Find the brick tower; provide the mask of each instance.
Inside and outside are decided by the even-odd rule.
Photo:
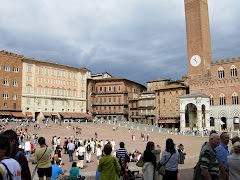
[[[209,73],[210,63],[212,59],[211,43],[210,30],[209,22],[208,7],[208,1],[206,0],[185,0],[185,11],[186,25],[187,41],[188,63],[188,70],[190,79],[194,79],[200,77],[207,77],[205,76],[210,74]]]

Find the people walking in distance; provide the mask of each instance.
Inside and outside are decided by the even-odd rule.
[[[91,162],[91,153],[92,151],[90,141],[89,139],[88,142],[86,144],[86,162],[89,163]]]
[[[218,134],[214,133],[209,136],[209,143],[207,143],[201,151],[200,153],[199,160],[196,166],[195,167],[193,180],[209,180],[207,179],[214,180],[218,180],[219,168],[217,159],[216,154],[215,148],[220,145],[220,137]]]
[[[229,180],[238,180],[240,176],[240,141],[239,143],[238,141],[233,144],[233,150],[234,148],[233,154],[227,157],[227,159],[229,170]]]
[[[31,148],[30,140],[28,137],[25,142],[24,148],[25,152],[26,155],[28,160],[30,160],[31,152],[30,154]]]
[[[77,150],[78,154],[78,160],[79,160],[77,164],[77,167],[81,168],[82,169],[83,169],[84,163],[84,158],[85,148],[82,143],[81,143]]]
[[[73,153],[75,149],[75,144],[74,146],[73,140],[70,140],[70,144],[69,142],[67,146],[68,150],[69,158],[69,162],[72,162],[73,160]]]
[[[14,159],[13,158],[9,158],[10,156],[10,140],[7,136],[1,135],[0,136],[0,163],[0,179],[5,180],[21,180],[21,167],[19,163]]]
[[[221,141],[218,147],[215,148],[217,158],[220,171],[219,178],[219,180],[227,180],[228,178],[229,169],[227,163],[227,157],[230,155],[228,150],[228,146],[227,146],[229,142],[229,136],[227,132],[222,132],[220,136]]]
[[[21,178],[24,180],[31,180],[31,175],[30,170],[29,168],[27,159],[24,153],[24,150],[19,148],[18,139],[19,136],[17,136],[16,132],[15,132],[12,130],[7,130],[1,135],[7,136],[10,140],[11,145],[10,148],[10,157],[16,160],[20,164],[21,168]]]
[[[46,176],[46,180],[50,180],[50,179],[52,175],[52,166],[51,162],[50,155],[53,151],[54,149],[54,147],[48,147],[46,144],[45,139],[44,137],[40,137],[38,140],[38,142],[40,146],[40,148],[36,149],[34,163],[38,163],[38,169],[37,173],[38,173],[39,180],[43,180],[43,177]]]
[[[143,157],[144,165],[142,170],[143,172],[143,178],[149,180],[154,180],[155,176],[156,162],[156,156],[152,153],[152,149],[153,151],[155,147],[154,144],[154,143],[155,142],[149,141],[146,146],[146,150],[144,152]]]
[[[160,158],[160,163],[161,165],[165,165],[165,175],[163,176],[163,180],[169,180],[169,179],[173,180],[177,180],[178,167],[179,159],[179,154],[177,150],[175,149],[174,145],[175,145],[172,139],[170,138],[169,137],[166,141],[166,148],[162,153],[161,160]]]
[[[149,132],[147,135],[147,142],[149,139]]]

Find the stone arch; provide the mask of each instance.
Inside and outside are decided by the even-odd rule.
[[[227,117],[227,112],[225,110],[221,110],[219,113],[219,115],[218,115],[220,119],[223,117]]]
[[[237,117],[239,117],[240,116],[240,112],[239,111],[235,109],[235,110],[232,111],[231,116],[232,118]]]

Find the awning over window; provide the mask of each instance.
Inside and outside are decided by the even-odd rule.
[[[23,117],[24,119],[25,115],[21,112],[11,112],[11,114],[15,117]]]
[[[51,112],[52,117],[53,116],[57,116],[59,114],[56,112]]]
[[[51,116],[51,112],[43,112],[43,115],[46,116]]]
[[[59,113],[63,118],[68,119],[66,118],[71,118],[71,115],[67,114],[69,113],[63,112],[59,112]]]
[[[33,117],[32,112],[26,112],[26,117],[31,118],[29,117]]]
[[[162,119],[157,122],[161,123],[179,123],[180,120],[176,119]]]
[[[11,113],[7,111],[0,111],[0,115],[11,115]]]
[[[81,114],[84,118],[93,119],[93,117],[85,113],[81,113]]]
[[[66,113],[72,117],[70,118],[84,118],[84,117],[81,113],[71,112]]]

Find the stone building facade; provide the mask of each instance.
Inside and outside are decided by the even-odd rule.
[[[21,92],[22,84],[22,63],[21,58],[24,56],[2,50],[1,52],[0,50],[0,75],[1,79],[0,84],[0,95],[1,93],[0,100],[0,118],[22,117],[23,117],[23,113],[22,115],[21,110],[22,90]]]
[[[190,92],[191,94],[186,96],[180,97],[181,101],[181,105],[180,109],[181,115],[181,129],[214,129],[221,131],[222,129],[235,130],[239,129],[239,125],[240,107],[238,97],[240,92],[239,87],[239,76],[238,69],[240,65],[240,57],[230,59],[230,58],[213,61],[212,59],[211,44],[210,30],[208,12],[208,0],[185,0],[186,29],[187,33],[188,64],[189,75],[186,82],[189,86]]]
[[[95,116],[99,119],[111,120],[116,121],[128,121],[129,113],[129,100],[133,99],[138,98],[143,91],[147,89],[142,85],[124,78],[111,77],[110,75],[105,78],[94,78],[90,80],[88,85],[89,93],[89,101],[88,110],[91,115]]]
[[[82,116],[76,113],[86,113],[87,97],[86,98],[87,88],[87,79],[90,75],[90,71],[85,68],[77,68],[66,65],[62,65],[57,63],[53,63],[35,59],[33,58],[23,58],[23,71],[22,96],[22,110],[28,114],[32,114],[33,118],[40,120],[45,118],[49,118],[53,120],[58,119],[71,118],[71,112],[75,118],[79,118]]]

